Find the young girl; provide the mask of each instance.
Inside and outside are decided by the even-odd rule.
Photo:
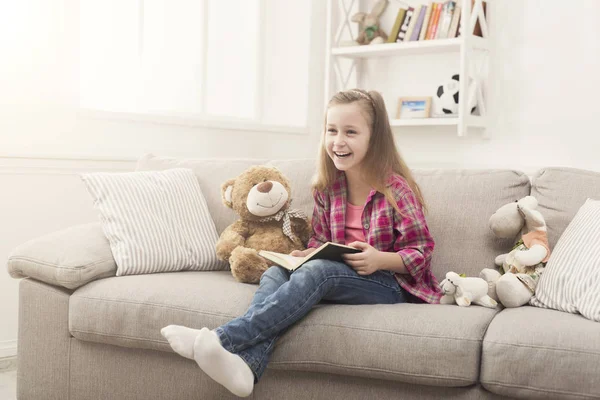
[[[337,93],[328,104],[318,163],[318,176],[313,188],[315,204],[312,222],[314,233],[305,251],[294,251],[290,255],[305,256],[327,241],[346,244],[361,249],[360,253],[344,255],[344,262],[313,260],[292,273],[278,266],[271,267],[261,276],[260,284],[246,314],[212,330],[205,328],[197,330],[171,324],[160,331],[178,354],[194,360],[206,374],[239,397],[249,396],[265,369],[277,338],[321,301],[349,304],[394,304],[408,301],[438,303],[441,295],[430,267],[434,242],[429,232],[423,212],[424,202],[418,186],[396,148],[384,102],[379,92],[354,89]]]

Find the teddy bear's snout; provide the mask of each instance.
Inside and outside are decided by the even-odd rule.
[[[261,183],[257,186],[257,190],[262,193],[266,193],[270,192],[273,186],[272,182],[268,181],[267,182],[263,182]]]

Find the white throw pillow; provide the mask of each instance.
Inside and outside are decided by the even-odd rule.
[[[99,210],[103,231],[109,241],[112,253],[117,265],[117,276],[189,270],[227,270],[227,264],[217,259],[215,249],[218,235],[196,178],[191,169],[176,168],[162,171],[149,171],[125,173],[98,173],[80,174],[94,200],[94,207]]]
[[[600,201],[589,199],[580,208],[559,239],[544,271],[539,280],[535,295],[529,303],[535,306],[554,309],[571,313],[579,313],[589,319],[600,322]]]

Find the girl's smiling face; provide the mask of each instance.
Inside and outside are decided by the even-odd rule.
[[[345,171],[360,171],[360,165],[366,155],[368,148],[371,134],[368,122],[361,111],[361,108],[355,103],[334,105],[327,110],[327,119],[325,137],[325,148],[329,156],[338,170]]]

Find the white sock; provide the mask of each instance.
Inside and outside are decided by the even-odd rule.
[[[251,369],[241,357],[224,349],[216,333],[206,328],[202,328],[195,341],[194,348],[194,358],[202,370],[215,381],[222,385],[234,394],[240,397],[247,397],[252,393],[254,385],[254,375]]]
[[[194,359],[194,343],[201,330],[186,327],[177,325],[170,325],[161,329],[161,333],[168,341],[175,352],[188,359]]]

